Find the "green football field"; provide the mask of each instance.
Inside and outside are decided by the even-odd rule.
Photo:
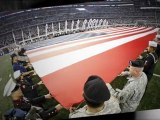
[[[6,56],[0,57],[0,120],[2,115],[8,109],[13,107],[10,97],[3,97],[3,93],[4,87],[8,80],[9,80],[9,75],[11,74],[12,76],[13,72],[11,62],[9,55],[4,55]],[[159,109],[160,107],[160,77],[153,76],[152,80],[149,83],[144,96],[143,97],[139,106],[137,110],[137,111],[144,110],[155,109]],[[125,77],[118,77],[110,84],[114,87],[112,88],[118,88],[122,89],[127,80],[126,81]],[[63,119],[64,119],[68,118],[69,111],[65,109],[62,109],[57,116],[54,117],[54,119],[54,120]],[[47,100],[47,101],[44,105],[44,106],[46,109],[56,105],[59,103],[55,100],[53,99],[51,100]],[[38,88],[38,90],[40,95],[43,95],[48,93],[48,92],[44,85],[43,85]],[[156,74],[160,74],[160,61],[158,61],[158,62],[155,69],[154,73]],[[33,80],[34,80],[35,83],[39,81],[40,80],[38,76],[34,76]],[[53,118],[51,119],[52,120],[53,120]]]
[[[11,100],[11,98],[9,97],[3,97],[3,93],[4,87],[7,82],[9,79],[9,75],[14,72],[12,70],[11,60],[8,55],[6,56],[0,57],[0,115],[7,110],[7,109],[12,107],[13,106]]]

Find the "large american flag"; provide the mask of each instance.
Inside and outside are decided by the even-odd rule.
[[[69,41],[65,41],[65,37],[63,37],[65,42],[60,43],[42,47],[27,51],[27,54],[37,74],[38,74],[49,91],[56,100],[66,108],[70,107],[76,103],[80,103],[83,99],[82,95],[83,91],[83,87],[85,82],[90,75],[98,75],[103,78],[106,82],[110,82],[128,66],[128,61],[135,59],[139,56],[148,45],[148,41],[153,40],[156,34],[156,29],[149,27],[118,27],[114,28],[110,28],[99,30],[89,31],[80,33],[83,37],[82,39],[80,36],[78,40],[76,37],[71,37]],[[90,36],[85,38],[85,35]]]

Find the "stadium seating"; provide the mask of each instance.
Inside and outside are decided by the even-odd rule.
[[[106,19],[108,23],[106,24],[111,25],[119,25],[119,24],[123,25],[130,24],[134,25],[135,24],[137,20],[145,20],[146,25],[149,26],[158,26],[159,24],[160,19],[159,15],[160,13],[153,10],[146,11],[139,9],[135,8],[133,4],[133,1],[129,0],[124,0],[120,2],[116,1],[110,1],[106,4],[105,2],[99,2],[95,3],[93,2],[84,4],[70,5],[62,6],[48,7],[32,9],[19,11],[7,12],[2,12],[0,15],[0,40],[2,41],[0,44],[0,48],[7,46],[16,42],[16,44],[27,44],[46,39],[54,37],[61,35],[78,32],[86,30],[92,30],[92,28],[90,28],[84,29],[84,27],[83,23],[86,18],[87,22],[91,19],[96,19],[97,21],[104,20]],[[67,19],[67,28],[65,31],[65,23]],[[94,25],[94,29],[101,28],[102,26],[96,28]],[[79,23],[77,27],[76,26],[78,19]],[[87,25],[89,23],[86,23],[86,27]],[[21,41],[26,41],[24,42]]]

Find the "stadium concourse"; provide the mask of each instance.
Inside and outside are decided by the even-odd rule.
[[[27,51],[27,54],[36,72],[40,77],[47,88],[52,95],[63,107],[68,108],[72,106],[73,104],[77,104],[83,101],[82,95],[83,91],[83,88],[85,81],[89,75],[98,75],[102,77],[106,82],[112,82],[128,65],[128,61],[135,59],[139,56],[148,45],[148,41],[150,41],[154,39],[156,35],[157,29],[150,27],[117,27],[115,28],[111,28],[91,31],[70,35],[68,35],[56,38],[55,39],[62,39],[61,43],[51,45],[32,49]]]

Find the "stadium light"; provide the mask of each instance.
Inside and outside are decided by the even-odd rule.
[[[87,9],[83,8],[75,8],[80,11],[85,11]]]

